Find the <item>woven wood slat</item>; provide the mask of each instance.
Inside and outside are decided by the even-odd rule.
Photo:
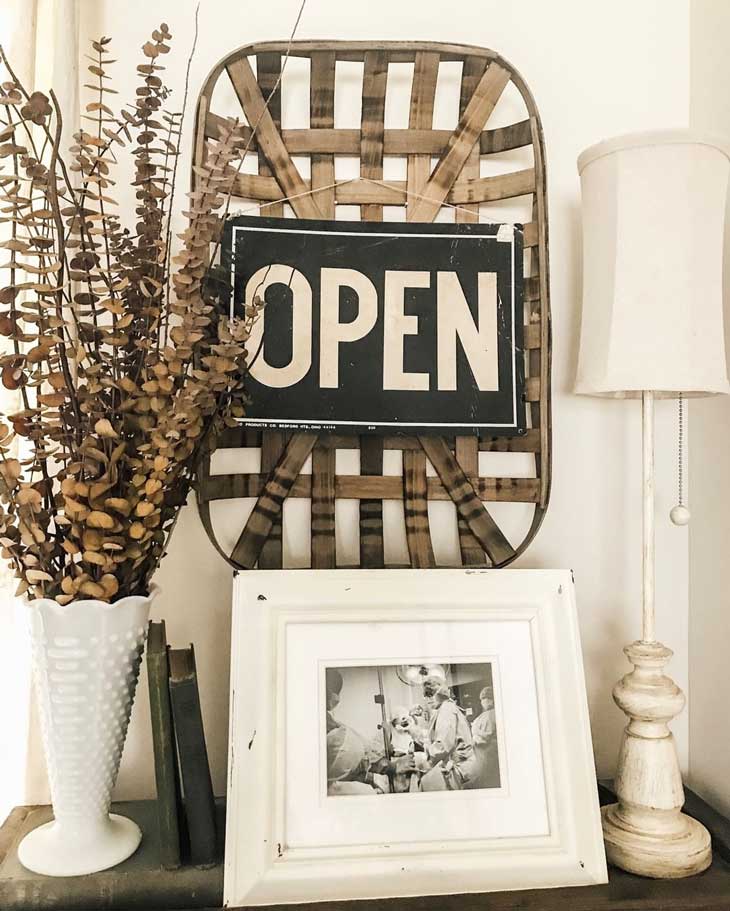
[[[288,444],[276,467],[264,485],[256,504],[233,550],[231,557],[234,563],[245,568],[254,568],[264,545],[271,531],[273,523],[280,517],[283,504],[305,461],[311,452],[317,440],[317,434],[308,434],[300,433],[294,435]]]
[[[306,193],[308,189],[294,165],[266,104],[247,57],[243,57],[230,63],[227,69],[235,91],[250,125],[256,128],[260,148],[264,153],[274,175],[282,189],[284,197],[293,197],[291,204],[298,217],[307,218],[320,218],[321,213],[314,198]]]
[[[365,475],[340,475],[334,478],[334,499],[355,499],[364,502],[371,500],[380,507],[383,500],[404,500],[403,480],[401,476]],[[479,499],[489,502],[536,503],[539,497],[540,484],[537,478],[491,478],[479,476],[469,476],[468,480]],[[246,474],[213,475],[208,478],[205,489],[200,495],[200,503],[206,503],[226,499],[260,497],[271,474],[250,473]],[[287,498],[311,498],[313,490],[312,475],[300,475],[287,491]],[[426,477],[427,499],[446,501],[454,498],[438,477]],[[423,448],[419,445],[403,452],[421,452]],[[376,535],[378,543],[382,542],[382,525]],[[375,565],[363,561],[363,565],[373,569]]]
[[[475,57],[468,57],[464,62],[462,73],[459,112],[459,117],[463,116],[467,106],[485,72],[486,62],[483,58]],[[458,191],[467,180],[480,179],[480,149],[477,142],[471,150],[455,182],[453,190]],[[478,204],[464,203],[455,214],[456,223],[477,223],[479,219],[479,209]]]
[[[259,568],[264,569],[273,569],[282,568],[283,564],[282,535],[282,516],[278,515],[272,519],[270,532],[260,552],[259,559]],[[273,431],[263,435],[261,442],[261,471],[263,478],[267,480],[278,464],[284,452],[286,444],[284,433],[278,431]]]
[[[439,65],[439,54],[424,51],[417,54],[414,65],[414,74],[409,115],[409,129],[416,130],[431,127]],[[422,194],[429,177],[431,169],[431,154],[426,152],[422,154],[412,154],[408,157],[406,190],[408,194],[414,194],[405,197],[408,217],[412,214],[418,201],[416,194]]]
[[[517,438],[499,437],[480,439],[479,446],[479,451],[492,452],[532,453],[536,454],[540,452],[541,448],[541,433],[539,429],[528,429],[524,435]]]
[[[318,131],[334,127],[335,57],[334,52],[320,52],[312,56],[310,86],[310,121],[312,128]],[[335,219],[335,171],[334,156],[331,151],[314,153],[311,158],[311,184],[313,189],[323,188],[318,191],[315,197],[324,218]]]
[[[336,450],[318,444],[313,449],[311,485],[311,564],[313,568],[336,568],[335,488]],[[334,123],[335,59],[331,52],[321,52],[312,57],[310,85],[310,123],[313,128],[332,128]],[[324,218],[335,218],[335,200],[333,184],[335,180],[334,156],[330,154],[320,154],[311,157],[311,189],[321,188],[314,197]]]
[[[385,98],[388,70],[388,60],[384,51],[374,51],[365,55],[362,99],[360,169],[362,177],[374,180],[383,180],[383,144],[385,105]],[[361,209],[361,220],[382,221],[383,217],[382,205],[377,204],[368,204]]]
[[[491,202],[527,195],[535,191],[535,176],[533,168],[509,174],[461,181],[446,193],[445,200],[448,204],[468,207],[478,203]],[[421,201],[407,195],[416,191],[403,181],[389,180],[378,186],[366,180],[353,180],[337,186],[333,190],[337,203],[347,205],[362,205],[373,206],[410,204],[412,208]],[[239,174],[235,181],[237,195],[264,200],[281,200],[285,197],[276,179],[257,175]],[[430,167],[430,156],[412,155],[410,159],[424,161],[426,176]],[[310,181],[302,180],[303,193],[314,187]],[[421,186],[421,196],[425,190],[414,173],[414,186]],[[418,218],[423,221],[433,219]],[[439,211],[437,205],[434,215]]]
[[[313,451],[311,485],[311,551],[312,569],[330,569],[336,567],[335,506],[335,469],[336,453],[334,449],[315,446]]]
[[[361,120],[360,177],[372,180],[383,180],[383,147],[385,104],[388,70],[388,57],[383,50],[366,53],[364,61]],[[384,565],[384,552],[382,510],[382,500],[362,499],[360,503],[360,518],[361,562],[364,567],[376,568]],[[361,464],[361,474],[381,475],[383,470],[383,449],[382,438],[365,434],[360,440]],[[361,205],[361,220],[383,221],[383,210],[380,204]],[[378,189],[367,182],[365,186]]]
[[[248,122],[239,128],[241,147],[248,143],[259,160],[258,174],[240,173],[235,191],[241,198],[267,204],[262,214],[282,214],[286,196],[298,218],[335,218],[337,205],[358,205],[363,219],[382,220],[382,206],[405,206],[408,221],[433,221],[443,204],[458,206],[454,220],[464,223],[480,220],[479,205],[527,196],[532,202],[532,221],[524,225],[526,276],[524,341],[529,428],[524,435],[489,439],[384,435],[281,434],[233,428],[223,433],[218,446],[261,446],[261,471],[247,474],[211,475],[208,460],[199,472],[198,497],[204,525],[221,553],[210,518],[210,502],[233,497],[258,498],[230,560],[237,566],[281,567],[282,502],[289,496],[312,500],[312,566],[336,566],[335,504],[338,497],[360,501],[360,566],[384,566],[383,500],[403,501],[411,566],[435,565],[428,520],[428,499],[456,502],[461,558],[465,565],[505,565],[523,551],[538,529],[547,506],[550,481],[550,345],[548,247],[543,140],[535,103],[517,71],[491,50],[476,47],[424,43],[304,41],[292,44],[292,55],[310,60],[310,127],[280,130],[281,89],[271,96],[269,112],[264,107],[278,77],[287,42],[267,42],[240,49],[219,63],[202,89],[196,116],[195,165],[204,163],[206,138],[215,138],[224,120],[209,104],[217,79],[228,74]],[[334,124],[336,60],[363,62],[361,129],[337,129]],[[384,129],[384,113],[390,63],[413,62],[414,73],[408,129]],[[460,61],[459,120],[455,130],[433,129],[433,108],[440,63]],[[513,548],[485,508],[489,502],[533,504],[533,520],[524,540]],[[504,453],[500,473],[516,453],[530,454],[535,463],[534,477],[480,477],[479,452]],[[493,129],[487,120],[510,80],[522,96],[527,116]],[[533,164],[525,163],[505,173],[488,173],[492,153],[531,148]],[[360,158],[360,178],[333,187],[335,154]],[[336,449],[360,450],[360,475],[336,474]],[[406,180],[382,180],[383,157],[391,154],[407,158]],[[383,453],[394,450],[403,452],[403,476],[383,475]],[[304,180],[292,162],[293,155],[309,155],[312,178]],[[312,475],[299,473],[308,453],[312,453]],[[426,476],[427,456],[438,476]],[[430,198],[421,201],[407,195],[411,191]],[[431,174],[431,159],[440,159]]]
[[[463,181],[452,188],[446,195],[446,201],[453,204],[467,206],[474,203],[492,202],[526,195],[535,191],[535,179],[534,170],[530,168],[509,174]]]
[[[256,64],[257,80],[263,97],[268,104],[270,114],[278,131],[281,125],[281,87],[277,83],[281,74],[281,55],[275,52],[269,52],[256,55]],[[272,520],[271,530],[260,552],[258,564],[263,569],[272,569],[281,568],[283,564],[282,535],[282,520],[280,515]],[[261,469],[263,474],[272,472],[282,456],[285,446],[284,436],[280,431],[265,435],[261,445]],[[258,172],[263,177],[272,177],[272,172],[263,153],[258,152]],[[267,208],[267,214],[275,218],[283,215],[283,204],[277,202]]]
[[[472,533],[477,539],[494,564],[498,565],[513,558],[516,553],[478,496],[473,486],[460,467],[451,451],[441,438],[423,436],[419,438],[424,451],[432,463],[444,486],[455,503],[459,517],[464,520]]]
[[[384,568],[383,509],[383,495],[370,490],[365,497],[360,498],[360,564],[366,568]],[[362,489],[371,481],[381,481],[383,474],[383,439],[371,435],[359,437],[360,451],[360,473],[362,477],[358,481],[358,489]],[[336,493],[338,479],[336,479]]]
[[[457,511],[457,518],[460,548],[463,565],[484,565],[487,561],[486,554],[479,542],[474,536],[465,520]],[[459,436],[455,440],[455,457],[459,466],[466,476],[478,476],[478,440],[474,437]]]
[[[404,512],[407,542],[411,563],[415,567],[424,567],[436,565],[432,547],[427,506],[428,486],[426,459],[416,450],[403,453]],[[439,54],[427,51],[416,54],[409,112],[409,127],[416,129],[432,127],[436,88],[439,68]],[[420,203],[428,183],[431,170],[431,155],[414,154],[409,156],[407,162],[407,175],[406,220],[411,220]],[[425,217],[423,221],[432,221],[436,213],[430,217]]]
[[[486,65],[484,58],[468,57],[464,62],[462,73],[459,109],[459,117],[463,115],[470,100],[485,71]],[[463,517],[457,514],[459,542],[463,565],[484,565],[487,561],[487,557],[479,542],[473,535]],[[467,475],[478,475],[478,440],[474,437],[462,436],[455,439],[455,457],[462,471]],[[452,190],[459,191],[466,180],[478,179],[480,175],[480,149],[477,142],[472,149]],[[479,223],[479,204],[465,204],[455,212],[456,223]]]
[[[541,325],[542,346],[540,351],[531,350],[529,358],[531,376],[539,370],[540,384],[540,396],[537,404],[533,404],[531,410],[532,425],[540,427],[540,459],[536,469],[541,482],[540,504],[544,511],[547,506],[550,488],[551,466],[550,364],[551,352],[551,333],[549,321],[543,318]],[[533,219],[538,225],[538,238],[537,249],[539,284],[539,297],[530,307],[530,321],[539,314],[539,302],[549,300],[548,231],[545,191],[544,143],[537,119],[534,115],[531,119],[533,146],[536,150],[536,173],[537,185],[533,203]]]
[[[408,217],[408,221],[432,221],[435,217],[468,158],[471,151],[510,78],[510,73],[496,63],[491,63],[485,72],[461,117],[453,136],[423,190],[423,198],[418,200]]]
[[[281,74],[281,56],[277,53],[263,53],[256,56],[257,68],[257,80],[263,97],[268,104],[271,117],[278,131],[281,125],[281,86],[277,83]],[[258,171],[261,176],[266,177],[273,176],[263,153],[259,152]],[[267,208],[267,214],[273,217],[283,216],[283,203],[275,203]]]
[[[525,278],[524,283],[524,300],[531,303],[539,302],[541,294],[542,282],[539,275],[532,275]],[[534,307],[531,310],[531,317],[536,317],[539,315]]]
[[[426,471],[426,459],[423,452],[412,450],[403,453],[403,478],[405,525],[407,542],[411,566],[415,568],[426,568],[435,566],[435,560],[430,537],[428,513],[428,495]]]
[[[526,350],[540,348],[542,339],[542,327],[540,322],[534,322],[524,327],[524,337],[523,335],[524,346]]]
[[[525,385],[525,400],[529,403],[536,403],[539,405],[542,397],[540,377],[536,376],[527,378]],[[535,411],[535,414],[539,424],[539,412]]]
[[[489,452],[540,453],[540,430],[532,429],[518,437],[495,437],[480,439],[478,443],[479,451]],[[246,430],[245,428],[230,428],[223,431],[218,441],[220,448],[260,447],[261,443],[259,432]],[[323,434],[316,445],[337,449],[360,449],[361,438],[357,436],[336,434]],[[400,435],[382,437],[384,450],[404,450],[421,448],[419,440],[415,437]],[[448,446],[452,446],[453,439],[446,437]]]
[[[210,456],[201,459],[197,467],[196,476],[196,491],[199,514],[204,528],[211,542],[222,557],[230,561],[229,556],[219,543],[213,525],[210,506],[211,500],[202,494],[209,489],[209,485],[213,478],[210,472],[211,464]],[[244,477],[239,475],[235,477]]]
[[[389,52],[391,62],[413,63],[415,55],[420,49],[427,48],[437,49],[443,61],[461,61],[467,53],[491,59],[501,59],[495,51],[481,47],[452,43],[430,42],[410,42],[404,43],[380,40],[355,41],[329,40],[274,41],[262,42],[239,49],[226,56],[212,72],[209,80],[216,81],[220,69],[225,68],[232,59],[236,59],[243,53],[252,53],[269,51],[284,54],[288,52],[294,57],[310,57],[313,52],[324,50],[331,50],[335,52],[337,60],[362,62],[366,52],[374,50],[385,50]]]
[[[291,155],[334,154],[359,157],[361,148],[361,130],[318,127],[313,121],[309,129],[284,129],[281,133],[282,139]],[[414,154],[443,155],[453,134],[452,130],[408,129],[389,128],[384,131],[383,142],[384,154],[400,156]],[[479,148],[482,155],[508,151],[531,145],[532,141],[529,119],[505,127],[482,130],[479,139]],[[201,138],[217,138],[221,129],[225,124],[225,118],[207,111],[202,129]],[[312,87],[320,86],[325,59],[334,61],[334,54],[326,52],[318,52],[312,59]],[[253,151],[258,151],[258,144],[255,136],[251,140],[251,127],[242,124],[239,129],[242,144],[247,145]],[[425,52],[426,57],[439,55]]]

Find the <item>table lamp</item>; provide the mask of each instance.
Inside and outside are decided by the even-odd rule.
[[[629,872],[652,877],[683,877],[700,872],[711,863],[710,834],[697,822],[681,813],[684,795],[674,740],[667,724],[684,709],[684,694],[663,671],[673,652],[655,639],[654,588],[654,400],[658,397],[688,397],[729,392],[724,345],[722,291],[723,236],[730,144],[692,130],[659,130],[616,137],[586,149],[577,159],[582,191],[583,247],[583,308],[576,394],[641,399],[643,450],[643,606],[641,639],[623,649],[634,669],[614,687],[613,698],[629,719],[620,748],[615,783],[617,803],[602,809],[604,836],[608,861]],[[689,514],[675,508],[672,521],[683,525]]]

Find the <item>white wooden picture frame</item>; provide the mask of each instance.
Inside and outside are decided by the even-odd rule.
[[[224,900],[229,907],[285,903],[459,893],[596,884],[607,880],[572,574],[566,570],[460,570],[252,571],[237,574],[234,587],[231,680],[231,708]],[[355,680],[371,668],[446,668],[451,680],[478,664],[493,676],[493,699],[498,737],[499,785],[483,789],[381,794],[360,783],[357,796],[340,796],[328,758],[330,720],[327,669],[340,667],[340,678]],[[352,688],[349,703],[360,697]]]

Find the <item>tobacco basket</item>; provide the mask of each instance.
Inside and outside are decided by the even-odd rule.
[[[281,83],[277,85],[288,46],[286,42],[255,43],[231,53],[216,66],[204,84],[197,105],[193,166],[205,162],[207,139],[217,136],[221,120],[215,104],[231,102],[239,109],[222,112],[242,118],[241,132],[258,173],[239,173],[236,189],[245,213],[260,205],[261,215],[335,219],[338,207],[358,207],[361,220],[455,221],[519,221],[525,224],[525,366],[528,431],[517,437],[358,436],[232,429],[218,441],[218,450],[260,450],[259,470],[216,473],[215,455],[202,459],[197,484],[198,507],[207,533],[221,554],[237,568],[276,569],[288,564],[282,544],[285,500],[311,499],[311,568],[332,568],[343,565],[432,567],[443,563],[501,567],[517,559],[537,533],[549,502],[551,463],[548,235],[543,134],[535,102],[520,74],[495,52],[480,47],[433,43],[294,41]],[[290,71],[310,82],[309,126],[281,129]],[[335,504],[342,499],[359,503],[358,554],[339,554]],[[250,501],[238,513],[244,523],[232,547],[222,540],[211,514],[216,502],[241,498]],[[439,534],[445,518],[456,526],[458,544],[446,559],[436,560],[432,531],[437,501],[454,502],[449,514],[438,512]],[[410,96],[408,122],[397,128],[386,125],[388,94],[406,82]],[[384,539],[383,504],[396,503],[405,532],[405,546],[392,548]],[[361,99],[360,127],[334,125],[352,110],[353,84]],[[336,168],[343,161],[359,162],[359,178],[336,185]],[[338,471],[337,452],[359,450],[359,471]],[[444,130],[433,116],[449,108],[449,91],[454,123]],[[405,174],[394,180],[386,174],[393,159],[405,162]],[[503,214],[518,203],[528,217],[510,218]],[[393,452],[402,453],[402,468],[393,474]]]

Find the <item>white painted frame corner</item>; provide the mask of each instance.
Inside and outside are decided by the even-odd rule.
[[[224,897],[225,907],[590,885],[608,882],[607,878],[572,573],[568,570],[456,570],[250,571],[237,574],[234,586],[231,670],[230,735]],[[523,837],[471,838],[465,821],[464,839],[441,843],[437,832],[426,841],[342,846],[288,847],[286,829],[286,635],[291,624],[459,623],[520,621],[528,624],[535,686],[548,833]]]

